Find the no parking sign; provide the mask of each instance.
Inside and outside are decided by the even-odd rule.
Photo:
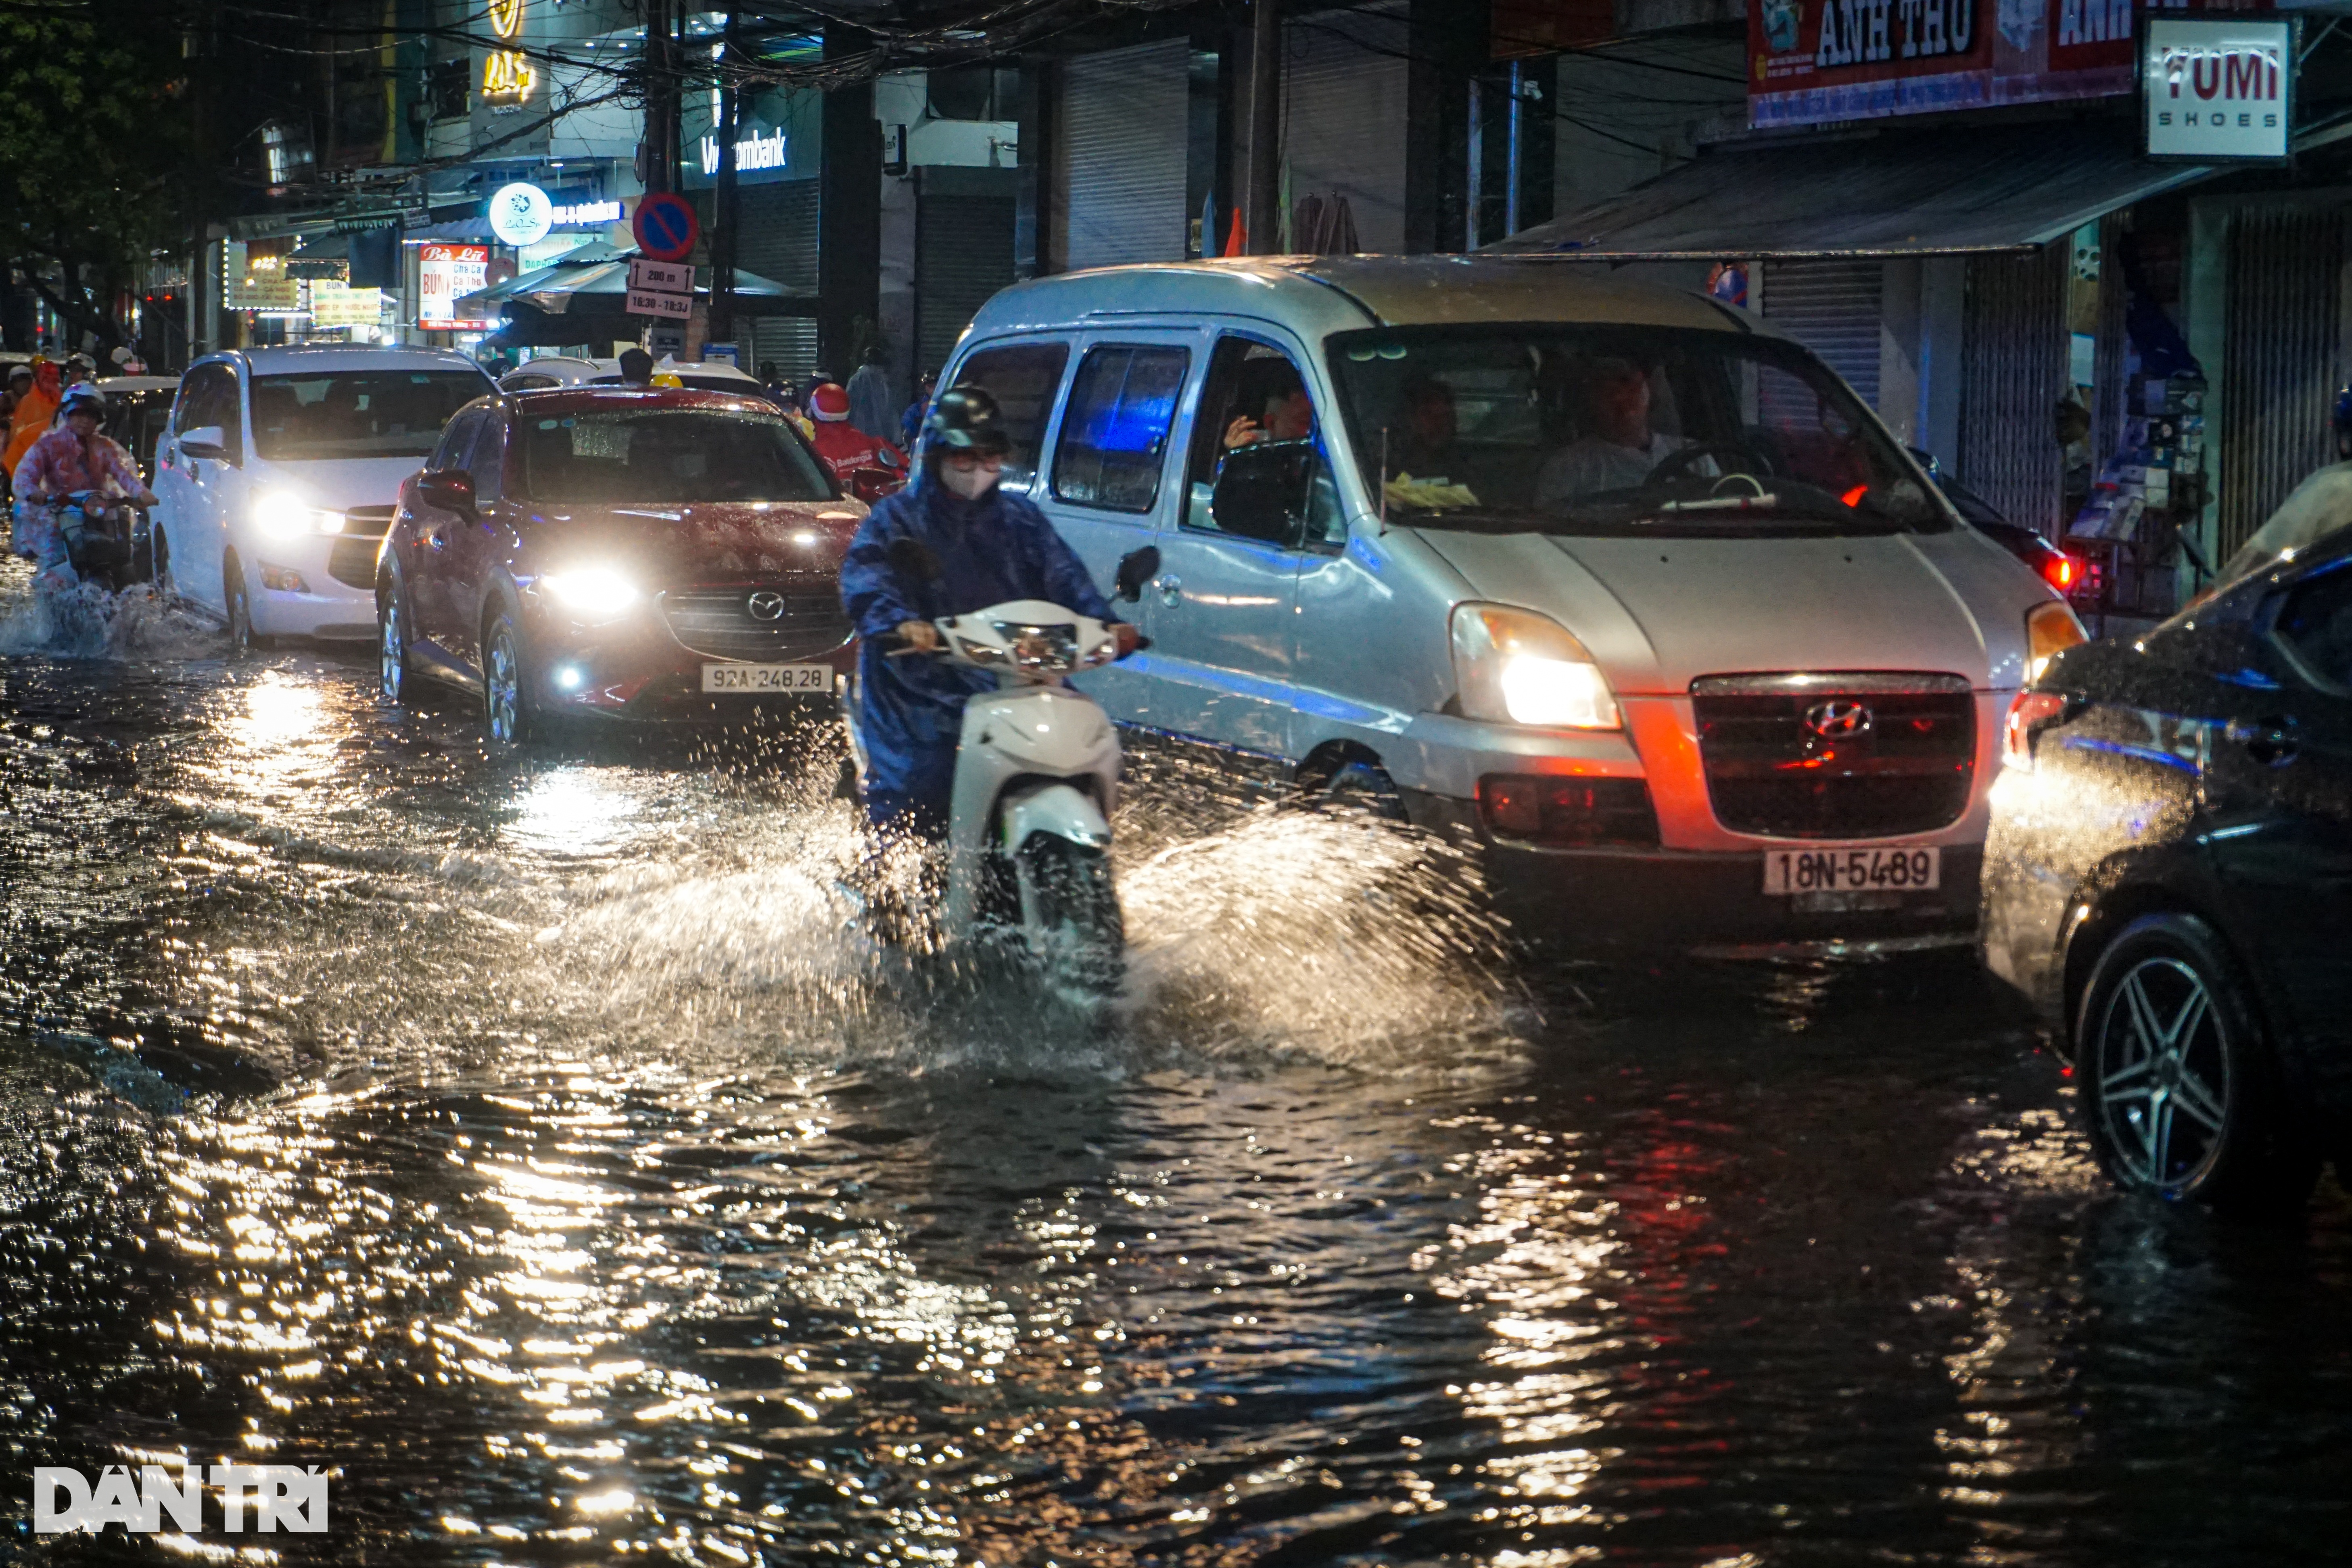
[[[675,194],[658,193],[646,195],[638,203],[633,223],[634,233],[643,255],[667,262],[684,260],[691,252],[698,237],[698,221],[691,205]]]

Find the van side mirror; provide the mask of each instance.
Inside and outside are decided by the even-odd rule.
[[[476,495],[472,475],[464,469],[426,470],[418,476],[418,495],[425,503],[439,510],[471,517],[476,510]]]
[[[178,441],[179,451],[186,458],[193,459],[221,459],[226,457],[226,433],[221,426],[207,426],[194,428],[183,433]]]
[[[1218,531],[1238,537],[1285,545],[1299,544],[1308,510],[1318,459],[1315,442],[1310,440],[1255,443],[1227,451],[1220,466],[1210,502],[1211,516]]]
[[[1116,569],[1113,597],[1119,601],[1132,603],[1139,600],[1144,587],[1160,574],[1161,560],[1160,553],[1155,545],[1147,545],[1123,555]]]

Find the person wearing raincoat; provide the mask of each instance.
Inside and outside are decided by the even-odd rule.
[[[860,527],[842,563],[842,600],[861,640],[855,703],[866,758],[866,795],[868,820],[875,827],[938,839],[945,837],[964,704],[971,696],[995,689],[993,676],[919,657],[889,657],[895,649],[935,649],[939,640],[933,620],[1017,599],[1043,600],[1111,625],[1122,657],[1139,645],[1136,627],[1118,620],[1081,562],[1034,503],[997,488],[1002,466],[1012,447],[992,398],[977,388],[957,388],[939,397],[924,427],[924,463],[912,486],[880,501]],[[891,561],[892,545],[906,539],[920,543],[938,563],[937,575],[922,579]]]
[[[33,366],[34,384],[20,396],[12,413],[6,447],[0,454],[0,468],[13,474],[28,449],[50,426],[59,405],[60,391],[59,371],[56,362],[37,358]]]

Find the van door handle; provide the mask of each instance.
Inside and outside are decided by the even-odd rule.
[[[1159,592],[1162,605],[1168,607],[1176,607],[1181,604],[1181,578],[1173,574],[1163,574],[1153,581],[1152,586]]]

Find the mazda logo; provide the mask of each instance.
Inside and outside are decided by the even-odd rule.
[[[773,591],[759,591],[749,595],[746,603],[747,613],[752,619],[772,622],[782,618],[787,604],[782,595]]]
[[[1832,700],[1814,704],[1806,710],[1803,720],[1806,730],[1825,740],[1850,740],[1868,732],[1875,721],[1871,710],[1863,702],[1848,700]]]

